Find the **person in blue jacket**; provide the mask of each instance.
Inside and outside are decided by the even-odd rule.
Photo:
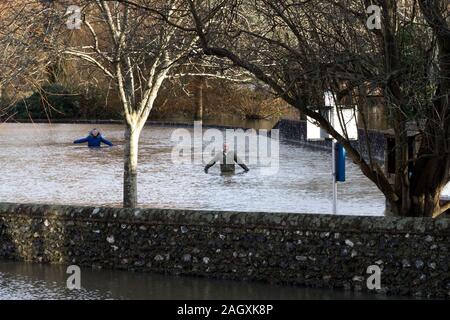
[[[79,139],[72,142],[76,144],[88,142],[88,147],[100,147],[102,142],[103,143],[109,146],[113,146],[113,144],[109,141],[103,138],[98,129],[94,128],[86,138]]]

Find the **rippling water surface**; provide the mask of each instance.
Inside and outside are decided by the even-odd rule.
[[[257,166],[250,166],[250,173],[221,177],[217,166],[211,169],[209,174],[205,174],[201,164],[173,164],[170,155],[174,144],[170,138],[175,127],[146,127],[141,138],[139,177],[139,204],[144,207],[181,208],[256,211],[329,213],[331,205],[330,170],[330,156],[328,152],[315,151],[285,142],[280,144],[280,168],[277,174],[269,176],[262,175]],[[56,124],[0,124],[0,202],[13,202],[48,203],[120,206],[122,195],[123,127],[118,125],[100,125],[105,136],[117,145],[112,148],[90,149],[85,146],[73,145],[72,141],[76,138],[85,136],[92,126],[88,125]],[[82,269],[82,289],[71,291],[66,288],[67,275],[63,266],[38,265],[0,260],[0,299],[323,299],[346,298],[377,298],[373,296],[339,291],[307,289],[290,286],[228,281],[104,270]],[[382,215],[384,210],[383,196],[359,171],[353,164],[347,163],[347,182],[339,185],[339,214]]]
[[[257,165],[250,166],[250,172],[231,176],[221,176],[217,165],[210,170],[210,174],[204,174],[202,164],[174,164],[171,160],[171,153],[175,143],[170,140],[174,128],[150,126],[144,129],[140,142],[139,169],[139,205],[145,207],[283,212],[318,213],[329,213],[331,209],[330,153],[314,150],[285,142],[280,144],[280,167],[277,174],[268,176],[262,174]],[[93,125],[67,124],[0,124],[0,131],[0,202],[21,202],[119,206],[122,200],[123,138],[123,127],[119,125],[103,125],[99,126],[105,137],[117,144],[112,148],[90,149],[83,145],[73,145],[72,141],[87,134]],[[384,211],[384,198],[377,188],[362,175],[357,167],[348,160],[347,165],[347,182],[339,184],[339,199],[338,210],[340,214],[382,215]]]
[[[243,282],[218,280],[183,276],[173,276],[145,273],[138,273],[108,270],[94,270],[87,268],[81,268],[81,290],[70,290],[66,288],[67,270],[61,266],[32,264],[0,260],[0,299],[14,300],[19,299],[35,300],[84,299],[82,300],[101,299],[167,299],[171,300],[180,299],[215,299],[219,300],[240,299],[339,299],[384,299],[385,296],[336,290],[311,289],[292,286],[270,284],[255,282]]]

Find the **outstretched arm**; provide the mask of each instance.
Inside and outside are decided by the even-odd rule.
[[[109,146],[113,146],[113,144],[109,141],[102,137],[101,138],[101,142],[102,142],[107,145]]]
[[[242,168],[247,172],[248,170],[249,172],[249,169],[241,159],[235,154],[234,157],[234,161]]]
[[[83,138],[75,140],[73,143],[76,144],[88,142],[88,138],[86,137],[87,138]]]
[[[220,158],[221,154],[219,152],[205,167],[204,169],[205,173],[208,173],[209,168],[213,166]]]
[[[213,166],[215,164],[215,160],[214,162],[211,162],[206,165],[204,169],[205,173],[208,173],[209,168]]]

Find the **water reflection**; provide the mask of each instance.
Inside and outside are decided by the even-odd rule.
[[[174,276],[146,273],[133,273],[124,271],[81,269],[81,290],[70,290],[66,288],[66,268],[62,266],[55,266],[6,261],[0,260],[0,299],[168,299],[172,300],[179,299],[285,299],[384,299],[385,297],[378,295],[366,294],[337,290],[328,290],[305,288],[294,286],[269,284],[257,282],[229,281],[183,276]]]

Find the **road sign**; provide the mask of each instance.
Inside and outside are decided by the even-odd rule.
[[[358,134],[357,121],[358,117],[357,106],[347,106],[337,105],[335,95],[330,91],[326,91],[324,94],[324,106],[320,108],[315,109],[316,112],[320,112],[330,123],[335,130],[344,137],[349,140],[358,140]],[[331,159],[332,163],[332,180],[333,206],[332,210],[333,214],[337,214],[337,182],[345,182],[345,148],[332,137],[332,155]],[[317,125],[317,122],[307,116],[307,140],[323,140],[331,137],[329,134]]]
[[[358,109],[356,105],[337,105],[335,98],[331,92],[329,91],[324,92],[324,106],[317,108],[310,108],[313,110],[322,114],[322,115],[339,134],[350,140],[358,140],[358,134],[357,122],[358,118]],[[320,128],[315,120],[307,116],[307,140],[323,140],[331,137],[326,131]]]

